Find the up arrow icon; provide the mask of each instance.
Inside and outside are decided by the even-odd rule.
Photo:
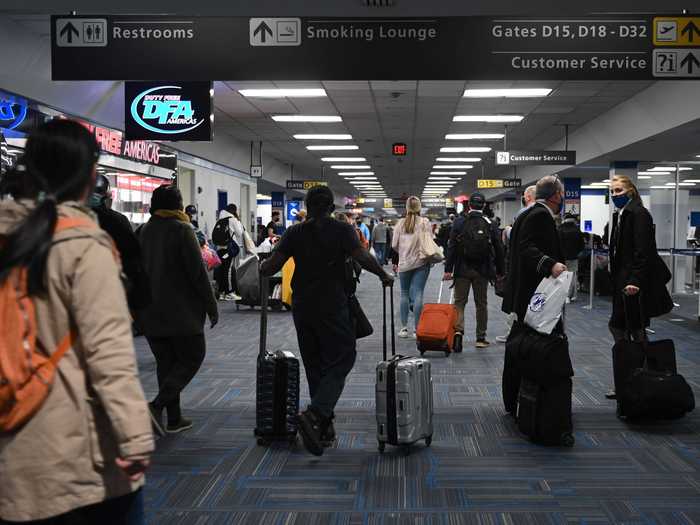
[[[254,31],[253,35],[256,36],[260,33],[260,41],[264,44],[266,41],[266,34],[269,34],[271,38],[273,35],[273,30],[269,27],[265,21],[262,21]]]
[[[681,35],[687,36],[688,42],[692,43],[694,40],[694,36],[696,35],[700,37],[700,28],[695,24],[693,20],[690,20],[686,25],[681,31]]]
[[[80,33],[72,23],[73,22],[68,22],[63,28],[60,32],[60,37],[65,37],[67,43],[71,44],[73,41],[73,36],[79,37]]]
[[[689,75],[692,75],[694,65],[696,68],[700,67],[700,61],[691,50],[682,60],[680,63],[681,68],[687,67],[687,71]]]

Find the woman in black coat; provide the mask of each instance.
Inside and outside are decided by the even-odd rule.
[[[649,326],[649,319],[667,313],[673,308],[673,302],[665,286],[672,276],[657,251],[653,221],[650,213],[643,205],[637,188],[627,176],[614,176],[611,182],[610,194],[617,211],[613,214],[612,231],[610,242],[610,263],[613,288],[613,306],[609,327],[616,343],[629,337],[638,342],[646,337],[645,328]],[[610,392],[607,397],[613,397],[614,393]]]

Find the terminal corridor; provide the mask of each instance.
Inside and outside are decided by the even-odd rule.
[[[202,368],[183,395],[183,413],[195,421],[193,430],[160,439],[147,477],[146,494],[147,523],[158,524],[504,524],[622,523],[629,524],[700,524],[700,415],[696,411],[679,421],[630,426],[615,417],[615,403],[603,397],[612,382],[611,341],[607,328],[610,304],[597,298],[593,312],[584,309],[584,296],[567,308],[567,331],[575,370],[573,403],[576,444],[573,449],[541,447],[525,441],[503,409],[500,386],[504,347],[494,339],[506,331],[499,300],[489,288],[489,349],[474,349],[474,308],[471,300],[467,307],[464,352],[446,358],[440,353],[430,353],[434,388],[435,432],[431,448],[415,445],[407,458],[391,446],[383,456],[377,452],[374,400],[375,366],[381,358],[381,288],[375,276],[363,274],[358,296],[375,328],[375,334],[358,342],[358,360],[336,411],[337,443],[320,458],[311,457],[300,444],[290,449],[285,443],[269,448],[258,447],[252,432],[255,420],[255,361],[258,348],[259,310],[235,309],[234,303],[222,303],[221,324],[207,332],[207,356]],[[652,322],[653,340],[672,336],[676,344],[679,371],[700,395],[699,327],[672,314]],[[269,319],[269,348],[298,351],[291,314],[272,312]],[[144,338],[137,338],[139,368],[148,399],[156,393],[155,363]],[[433,267],[425,293],[427,303],[436,298],[442,267]],[[417,356],[414,340],[397,339],[398,353]],[[306,382],[302,380],[302,406],[307,403]]]

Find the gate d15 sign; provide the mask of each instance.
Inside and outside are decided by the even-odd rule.
[[[212,105],[212,82],[125,82],[125,131],[128,139],[154,139],[164,141],[211,141]]]
[[[692,47],[700,47],[700,36],[694,19],[667,17],[625,15],[568,18],[472,17],[376,18],[272,17],[268,18],[159,16],[119,16],[84,17],[52,17],[52,79],[57,80],[134,80],[171,77],[180,80],[310,80],[348,80],[416,78],[426,80],[482,79],[583,80],[644,80],[656,78],[692,78],[698,69]]]

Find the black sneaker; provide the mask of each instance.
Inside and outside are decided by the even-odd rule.
[[[162,413],[163,409],[155,407],[152,403],[149,403],[148,406],[153,429],[155,433],[159,436],[164,436],[166,432],[165,431],[162,420]]]
[[[456,332],[454,337],[453,344],[453,352],[457,353],[461,353],[463,349],[463,334],[459,332]]]
[[[605,394],[606,399],[615,400],[617,399],[617,396],[615,390],[611,390]]]
[[[328,423],[328,425],[325,431],[321,437],[321,442],[323,447],[326,448],[331,447],[334,443],[336,439],[336,434],[333,422],[333,418],[331,418]]]
[[[322,438],[327,428],[328,424],[323,417],[317,414],[310,408],[298,415],[299,429],[303,443],[306,449],[315,456],[322,456],[324,451]]]
[[[172,434],[177,433],[191,429],[193,425],[192,421],[188,420],[184,418],[180,418],[180,420],[174,424],[168,423],[166,430],[167,433]]]

